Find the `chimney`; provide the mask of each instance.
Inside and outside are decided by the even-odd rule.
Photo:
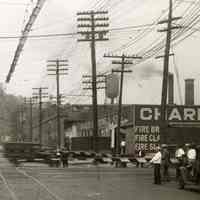
[[[168,76],[168,104],[172,105],[173,103],[174,105],[174,77],[172,73],[169,73]]]
[[[185,105],[194,105],[194,79],[185,79]]]

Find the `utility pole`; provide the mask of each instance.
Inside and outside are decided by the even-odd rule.
[[[166,41],[165,53],[164,56],[158,56],[160,57],[164,57],[164,63],[163,76],[162,87],[161,106],[161,125],[164,141],[166,141],[166,133],[165,135],[167,125],[166,122],[166,117],[167,93],[168,83],[169,65],[169,57],[174,54],[170,54],[171,39],[172,29],[177,29],[182,27],[180,26],[173,26],[172,23],[174,21],[181,19],[181,17],[172,17],[173,5],[172,0],[169,0],[169,9],[168,18],[167,20],[163,20],[157,23],[159,24],[163,24],[167,23],[167,28],[160,30],[157,31],[162,32],[167,32]]]
[[[29,139],[31,143],[33,140],[33,105],[34,103],[33,98],[29,97],[31,98],[25,98],[25,104],[28,104],[29,106],[30,111],[29,112],[29,116],[30,114],[29,119],[29,124],[30,122],[29,127]]]
[[[104,57],[113,58],[121,59],[121,61],[112,61],[112,65],[113,64],[121,65],[121,69],[119,70],[112,70],[112,72],[115,72],[120,73],[120,92],[119,96],[118,111],[117,131],[116,136],[116,154],[119,154],[120,152],[119,145],[120,147],[120,131],[121,123],[122,107],[122,103],[123,87],[124,73],[130,73],[133,71],[131,70],[125,70],[125,65],[129,65],[134,63],[128,59],[142,59],[142,57],[138,56],[130,56],[122,54],[123,55],[106,55],[105,53]]]
[[[38,90],[38,93],[33,93],[33,96],[39,99],[39,142],[42,147],[42,119],[43,121],[42,112],[42,105],[43,103],[42,98],[48,98],[48,93],[41,92],[44,90],[49,89],[46,87],[41,87],[37,88],[31,88],[34,90]]]
[[[105,89],[105,85],[102,85],[103,84],[105,84],[105,80],[106,76],[107,75],[100,74],[96,75],[96,92],[101,89]],[[83,90],[91,90],[91,92],[93,88],[92,85],[93,87],[92,75],[83,75],[83,79],[86,79],[81,82],[85,85],[83,88]],[[95,152],[98,152],[98,132],[97,134],[93,134],[93,139],[92,146]],[[98,120],[98,116],[97,115],[97,120]],[[100,85],[98,85],[98,84],[102,84]],[[98,125],[98,121],[97,122]],[[94,113],[93,114],[94,116]]]
[[[101,22],[105,22],[109,20],[109,18],[107,17],[101,16],[109,13],[106,11],[89,11],[87,12],[80,12],[76,14],[81,17],[78,18],[77,21],[82,22],[89,22],[86,24],[80,24],[79,23],[78,28],[86,28],[86,30],[77,32],[86,38],[77,40],[81,42],[90,42],[91,50],[91,54],[92,74],[92,91],[93,119],[93,132],[94,138],[98,138],[98,117],[97,98],[96,77],[96,51],[95,47],[96,41],[106,41],[109,39],[104,36],[110,31],[101,29],[109,26],[109,24],[107,23],[98,23]],[[98,150],[97,144],[95,141],[94,151],[97,152]],[[87,31],[88,27],[91,30]],[[97,28],[102,28],[99,30],[97,30]]]
[[[103,85],[97,86],[99,84],[105,84],[105,80],[106,76],[107,75],[99,74],[97,75],[96,76],[96,87],[97,91],[99,89],[104,89],[106,88],[105,85],[101,86]],[[86,86],[82,89],[87,90],[92,90],[92,75],[83,75],[83,79],[86,79],[81,82],[84,84],[86,84]]]
[[[50,97],[49,97],[51,102],[52,102],[56,104],[57,104],[57,96],[54,96],[50,95]],[[63,103],[66,97],[65,95],[60,93],[59,97],[60,95],[59,99],[60,97],[59,101],[60,99],[60,106],[62,103],[62,101]],[[73,96],[73,95],[72,94],[72,96]]]
[[[18,110],[19,122],[19,127],[20,135],[19,133],[20,137],[20,138],[23,142],[25,137],[24,136],[24,105],[22,105],[24,104],[20,105]]]
[[[61,132],[60,115],[60,106],[61,102],[60,89],[60,75],[66,75],[68,74],[63,72],[65,72],[69,69],[67,68],[62,68],[68,66],[67,62],[69,61],[67,60],[62,60],[56,59],[58,60],[48,60],[47,71],[52,73],[47,75],[51,75],[56,76],[57,94],[57,113],[57,148],[61,148],[62,141]],[[51,72],[55,72],[53,73]]]

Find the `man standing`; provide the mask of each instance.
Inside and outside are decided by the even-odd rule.
[[[61,152],[61,156],[62,166],[65,167],[63,168],[68,167],[68,155],[69,157],[68,152],[64,151]]]
[[[142,146],[140,149],[139,147],[138,156],[137,154],[138,158],[136,158],[137,162],[136,167],[139,167],[140,164],[142,169],[143,168],[145,161],[146,163],[145,156],[145,150]]]
[[[56,149],[56,160],[57,158],[56,163],[56,167],[60,167],[61,163],[61,156],[60,149]]]
[[[176,177],[177,181],[180,175],[180,169],[179,168],[183,165],[184,161],[185,152],[182,147],[183,147],[183,145],[179,145],[175,153],[175,157],[178,161],[177,165],[176,166]]]
[[[123,139],[120,144],[121,150],[121,154],[124,155],[126,151],[126,141]]]
[[[160,171],[162,156],[160,149],[160,147],[157,147],[156,149],[156,153],[152,159],[151,158],[150,163],[153,163],[154,165],[154,184],[156,184],[160,185],[161,183],[161,176]]]
[[[188,150],[187,153],[187,158],[189,163],[194,163],[196,159],[197,154],[196,151],[196,150],[193,144],[191,145],[190,145]]]
[[[182,147],[184,145],[179,145],[175,153],[175,157],[179,160],[180,158],[181,160],[184,154],[185,156],[185,152]]]
[[[196,172],[195,164],[196,160],[197,154],[195,147],[195,146],[196,145],[193,144],[189,145],[189,148],[187,152],[187,158],[188,164],[191,169],[191,175],[194,176]]]
[[[162,146],[162,159],[163,173],[163,177],[164,181],[170,181],[169,173],[170,159],[170,154],[167,148],[167,146],[168,145],[164,144]]]

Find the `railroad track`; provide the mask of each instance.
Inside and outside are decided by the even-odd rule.
[[[28,174],[27,172],[19,168],[11,167],[7,168],[0,168],[0,178],[5,188],[8,192],[8,199],[11,200],[60,200],[64,200],[56,194],[49,188],[43,183],[40,180],[33,176]]]

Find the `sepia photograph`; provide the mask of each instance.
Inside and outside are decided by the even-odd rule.
[[[0,0],[0,189],[0,200],[200,200],[200,35],[200,0]]]

